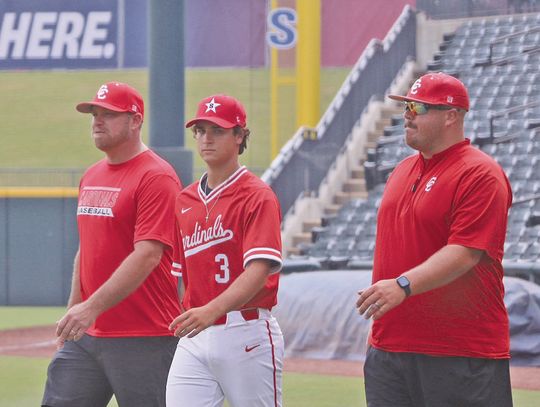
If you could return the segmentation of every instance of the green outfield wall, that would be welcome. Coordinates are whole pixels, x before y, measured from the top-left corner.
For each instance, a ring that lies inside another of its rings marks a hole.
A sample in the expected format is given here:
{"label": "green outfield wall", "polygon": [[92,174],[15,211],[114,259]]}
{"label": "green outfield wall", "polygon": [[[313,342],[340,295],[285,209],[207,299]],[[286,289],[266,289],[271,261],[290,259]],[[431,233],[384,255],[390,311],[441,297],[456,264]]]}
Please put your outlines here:
{"label": "green outfield wall", "polygon": [[0,188],[0,305],[62,305],[66,304],[70,289],[73,258],[78,247],[78,237],[76,220],[77,188]]}

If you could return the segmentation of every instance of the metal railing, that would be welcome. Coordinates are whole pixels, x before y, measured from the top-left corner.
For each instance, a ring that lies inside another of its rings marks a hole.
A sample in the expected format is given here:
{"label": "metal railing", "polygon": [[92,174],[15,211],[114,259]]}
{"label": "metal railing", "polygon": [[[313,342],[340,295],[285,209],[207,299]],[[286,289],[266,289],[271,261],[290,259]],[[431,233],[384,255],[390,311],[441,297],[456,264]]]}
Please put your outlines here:
{"label": "metal railing", "polygon": [[443,19],[487,16],[502,15],[506,14],[535,12],[540,11],[540,1],[522,0],[453,0],[449,1],[433,0],[416,0],[416,6],[417,10],[422,11],[431,18],[436,19]]}
{"label": "metal railing", "polygon": [[495,61],[493,59],[493,50],[496,45],[504,43],[509,40],[515,38],[522,37],[536,32],[540,32],[540,25],[532,28],[518,32],[501,36],[497,38],[490,42],[489,47],[489,51],[488,56],[486,60],[475,63],[475,66],[479,66],[497,64],[504,64],[512,61],[520,57],[524,54],[538,52],[540,52],[540,47],[534,46],[530,48],[524,49],[518,54],[505,57]]}
{"label": "metal railing", "polygon": [[[80,179],[85,170],[84,168],[0,168],[0,188],[5,187],[78,187]],[[197,167],[193,169],[194,179],[198,180],[202,174],[206,171],[206,167]],[[259,176],[263,174],[265,168],[261,167],[253,167],[249,166],[250,171]]]}
{"label": "metal railing", "polygon": [[80,168],[0,168],[0,186],[5,187],[19,187],[23,186],[30,187],[78,187],[80,179],[85,170]]}
{"label": "metal railing", "polygon": [[521,262],[507,261],[503,260],[504,275],[509,276],[521,278],[535,283],[540,284],[540,265],[536,263],[530,262]]}
{"label": "metal railing", "polygon": [[271,186],[279,198],[283,213],[287,213],[297,198],[305,194],[312,195],[316,193],[347,139],[353,127],[369,104],[374,98],[381,100],[394,79],[407,61],[416,56],[416,14],[410,6],[406,6],[384,40],[372,40],[367,47],[346,79],[329,107],[314,130],[302,128],[297,131],[293,137],[282,149],[267,171],[263,174],[262,179]]}
{"label": "metal railing", "polygon": [[494,120],[501,117],[540,105],[540,101],[534,101],[536,102],[525,103],[527,104],[512,107],[504,110],[493,112],[494,111],[489,112],[488,116],[489,120],[489,137],[484,139],[476,138],[475,143],[479,145],[492,143],[497,141],[498,142],[502,142],[509,141],[518,136],[517,135],[509,134],[505,136],[495,137],[494,124]]}

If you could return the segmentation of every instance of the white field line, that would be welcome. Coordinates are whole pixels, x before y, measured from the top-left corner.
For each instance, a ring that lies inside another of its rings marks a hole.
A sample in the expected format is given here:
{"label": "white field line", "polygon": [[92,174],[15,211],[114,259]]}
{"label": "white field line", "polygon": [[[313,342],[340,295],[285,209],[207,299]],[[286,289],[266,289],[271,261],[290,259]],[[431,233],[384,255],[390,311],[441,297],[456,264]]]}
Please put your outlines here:
{"label": "white field line", "polygon": [[48,347],[52,345],[55,345],[56,341],[54,340],[48,340],[46,341],[36,342],[24,344],[12,345],[4,346],[0,346],[0,353],[4,352],[24,350],[24,349],[28,349],[43,348]]}

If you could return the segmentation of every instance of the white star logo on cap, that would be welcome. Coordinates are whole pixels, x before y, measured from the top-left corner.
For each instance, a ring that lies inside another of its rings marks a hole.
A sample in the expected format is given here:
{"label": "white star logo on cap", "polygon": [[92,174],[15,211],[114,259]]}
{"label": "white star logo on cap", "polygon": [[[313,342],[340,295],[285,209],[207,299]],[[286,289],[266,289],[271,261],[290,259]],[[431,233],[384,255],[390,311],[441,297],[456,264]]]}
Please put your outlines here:
{"label": "white star logo on cap", "polygon": [[216,108],[222,104],[215,102],[215,98],[211,98],[213,99],[208,103],[206,103],[204,104],[208,107],[207,108],[205,112],[206,113],[210,111],[214,111],[212,112],[216,113]]}

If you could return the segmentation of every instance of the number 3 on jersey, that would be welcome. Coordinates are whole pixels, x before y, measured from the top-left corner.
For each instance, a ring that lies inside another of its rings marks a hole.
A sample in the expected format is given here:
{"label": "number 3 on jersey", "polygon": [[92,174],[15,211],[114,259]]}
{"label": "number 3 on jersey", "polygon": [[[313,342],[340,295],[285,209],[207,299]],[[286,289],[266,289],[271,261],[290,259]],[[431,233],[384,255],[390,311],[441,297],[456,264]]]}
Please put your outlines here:
{"label": "number 3 on jersey", "polygon": [[230,278],[229,264],[227,256],[224,254],[217,254],[215,257],[215,261],[220,264],[220,268],[221,272],[216,274],[215,276],[215,280],[217,283],[224,284],[228,283]]}

